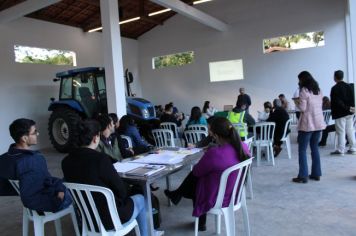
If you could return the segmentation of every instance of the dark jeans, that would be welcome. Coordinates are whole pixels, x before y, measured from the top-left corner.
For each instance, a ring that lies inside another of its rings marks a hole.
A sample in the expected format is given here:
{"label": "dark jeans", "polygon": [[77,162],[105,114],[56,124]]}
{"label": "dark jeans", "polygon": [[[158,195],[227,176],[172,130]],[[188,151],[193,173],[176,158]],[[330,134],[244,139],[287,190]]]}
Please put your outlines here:
{"label": "dark jeans", "polygon": [[[195,191],[198,179],[197,177],[192,174],[192,172],[190,172],[186,178],[183,181],[177,190],[175,190],[175,192],[188,199],[192,199],[193,203],[193,206],[195,206],[195,200],[196,198]],[[199,225],[205,225],[206,223],[206,214],[204,214],[199,217]]]}
{"label": "dark jeans", "polygon": [[307,152],[307,147],[309,143],[311,151],[312,163],[311,176],[316,177],[322,176],[321,171],[320,156],[319,152],[318,143],[320,138],[321,132],[322,131],[313,131],[309,132],[299,131],[298,134],[298,144],[299,166],[299,172],[298,177],[301,178],[307,178],[308,176]]}

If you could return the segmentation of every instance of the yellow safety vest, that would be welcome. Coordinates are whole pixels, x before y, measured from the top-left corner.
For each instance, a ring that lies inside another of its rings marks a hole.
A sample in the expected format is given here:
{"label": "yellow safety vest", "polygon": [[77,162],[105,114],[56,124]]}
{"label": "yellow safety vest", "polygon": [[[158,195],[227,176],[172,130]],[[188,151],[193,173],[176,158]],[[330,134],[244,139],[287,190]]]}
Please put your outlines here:
{"label": "yellow safety vest", "polygon": [[236,127],[236,128],[238,132],[240,137],[246,137],[247,135],[247,124],[245,123],[244,122],[245,111],[244,111],[237,113],[230,111],[228,114],[228,119],[232,124],[237,123],[243,124],[244,128],[240,128]]}

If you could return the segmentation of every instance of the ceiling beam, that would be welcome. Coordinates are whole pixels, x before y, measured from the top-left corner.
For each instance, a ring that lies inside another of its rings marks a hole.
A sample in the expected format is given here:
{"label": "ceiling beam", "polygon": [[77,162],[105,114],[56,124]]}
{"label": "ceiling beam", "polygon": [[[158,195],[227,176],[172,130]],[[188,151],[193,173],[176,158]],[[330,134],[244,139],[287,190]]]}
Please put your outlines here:
{"label": "ceiling beam", "polygon": [[169,8],[178,13],[201,23],[215,29],[219,31],[225,31],[228,29],[228,25],[225,23],[191,6],[178,0],[151,0],[151,1],[164,7]]}
{"label": "ceiling beam", "polygon": [[36,11],[61,1],[62,0],[28,0],[24,2],[23,2],[12,7],[6,9],[0,12],[0,23],[7,23],[14,20]]}

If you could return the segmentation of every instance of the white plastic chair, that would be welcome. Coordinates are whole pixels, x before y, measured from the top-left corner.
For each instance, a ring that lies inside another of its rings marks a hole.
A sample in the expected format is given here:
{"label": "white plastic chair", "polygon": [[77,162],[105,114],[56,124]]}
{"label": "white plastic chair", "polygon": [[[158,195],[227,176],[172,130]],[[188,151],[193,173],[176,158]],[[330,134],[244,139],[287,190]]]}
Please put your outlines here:
{"label": "white plastic chair", "polygon": [[274,167],[275,161],[274,163],[273,145],[272,147],[275,128],[275,123],[273,122],[264,122],[262,123],[258,123],[253,126],[254,139],[253,144],[257,149],[257,166],[261,165],[260,164],[261,158],[261,149],[262,147],[266,147],[267,151],[267,160],[270,161],[270,155],[272,160],[272,164]]}
{"label": "white plastic chair", "polygon": [[[225,220],[226,232],[226,236],[235,236],[235,212],[241,208],[242,208],[243,212],[244,223],[246,235],[250,236],[250,231],[248,215],[244,185],[246,177],[252,162],[252,158],[233,166],[225,170],[222,174],[220,180],[219,189],[215,206],[208,211],[207,214],[212,214],[216,215],[216,228],[217,234],[221,234],[221,215],[223,215]],[[228,179],[231,173],[235,172],[238,171],[230,201],[229,206],[223,208],[223,203]],[[198,236],[198,229],[199,219],[197,216],[195,219],[195,236]]]}
{"label": "white plastic chair", "polygon": [[[131,220],[123,225],[119,217],[116,206],[115,198],[111,190],[107,188],[99,186],[81,184],[73,183],[64,183],[69,190],[82,215],[82,235],[109,236],[119,236],[128,234],[132,229],[135,229],[136,236],[140,236],[139,226],[136,219]],[[100,194],[104,196],[108,205],[108,208],[114,228],[113,230],[107,231],[101,221],[93,196],[94,192],[96,194]]]}
{"label": "white plastic chair", "polygon": [[[62,210],[55,213],[49,212],[43,212],[44,215],[40,215],[34,210],[28,209],[30,208],[23,207],[23,224],[22,228],[23,232],[23,236],[27,236],[29,229],[29,220],[34,221],[34,236],[44,236],[44,224],[50,221],[54,221],[55,225],[56,235],[61,236],[62,232],[60,218],[61,218],[69,214],[71,215],[72,220],[76,236],[80,235],[79,231],[76,217],[73,205],[71,205],[67,208]],[[13,187],[17,192],[20,196],[19,181],[17,180],[9,180],[9,181]]]}
{"label": "white plastic chair", "polygon": [[298,119],[296,115],[296,111],[294,110],[289,110],[287,111],[289,115],[289,116],[292,120],[291,125],[297,125],[298,123]]}
{"label": "white plastic chair", "polygon": [[328,125],[329,125],[330,120],[331,116],[331,110],[323,110],[323,114],[324,120],[327,126]]}
{"label": "white plastic chair", "polygon": [[206,125],[194,124],[193,125],[189,125],[187,128],[188,130],[192,130],[203,131],[208,132],[208,127]]}
{"label": "white plastic chair", "polygon": [[162,122],[160,125],[161,128],[163,129],[167,129],[172,131],[174,135],[174,138],[179,138],[178,132],[178,128],[176,124],[177,123],[169,122]]}
{"label": "white plastic chair", "polygon": [[124,135],[120,135],[122,139],[124,139],[127,143],[128,144],[128,148],[132,148],[133,146],[131,137]]}
{"label": "white plastic chair", "polygon": [[243,123],[232,123],[232,124],[235,128],[237,130],[238,134],[243,133],[247,134],[246,135],[246,136],[242,138],[247,138],[248,136],[248,131],[247,124]]}
{"label": "white plastic chair", "polygon": [[[252,166],[249,170],[248,174],[247,175],[247,183],[246,181],[248,191],[249,193],[249,198],[252,199],[253,199],[253,194],[252,177]],[[252,155],[252,147],[253,141],[253,137],[252,137],[250,138],[249,138],[244,141],[242,141],[246,144],[247,144],[249,150]],[[254,158],[252,157],[251,157],[252,159]]]}
{"label": "white plastic chair", "polygon": [[290,127],[292,120],[293,119],[290,119],[286,122],[283,135],[281,139],[281,141],[285,143],[286,145],[288,156],[289,159],[291,159],[291,146],[290,137],[290,133],[287,134],[287,132]]}
{"label": "white plastic chair", "polygon": [[153,129],[152,132],[154,139],[156,147],[175,147],[174,136],[173,132],[169,129]]}
{"label": "white plastic chair", "polygon": [[184,130],[184,135],[188,143],[190,143],[194,144],[200,141],[204,138],[208,136],[208,132],[207,131],[193,130],[186,130],[185,132]]}

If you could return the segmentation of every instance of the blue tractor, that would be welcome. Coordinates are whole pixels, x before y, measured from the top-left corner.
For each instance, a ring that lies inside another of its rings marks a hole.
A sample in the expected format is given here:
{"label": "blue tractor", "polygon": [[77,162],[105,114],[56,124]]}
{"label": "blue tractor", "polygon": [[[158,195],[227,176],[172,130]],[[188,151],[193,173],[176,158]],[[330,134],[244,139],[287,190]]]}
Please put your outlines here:
{"label": "blue tractor", "polygon": [[[108,113],[105,74],[105,69],[97,67],[90,67],[86,68],[75,69],[57,73],[54,81],[60,81],[59,100],[52,98],[48,110],[52,112],[49,119],[48,129],[51,142],[58,152],[67,152],[72,148],[75,143],[75,138],[77,134],[77,127],[78,121],[88,118],[93,118],[99,114]],[[132,74],[126,71],[126,81],[128,97],[126,99],[127,113],[133,117],[139,124],[156,120],[154,105],[147,100],[130,96],[131,95],[130,84],[133,80]]]}

